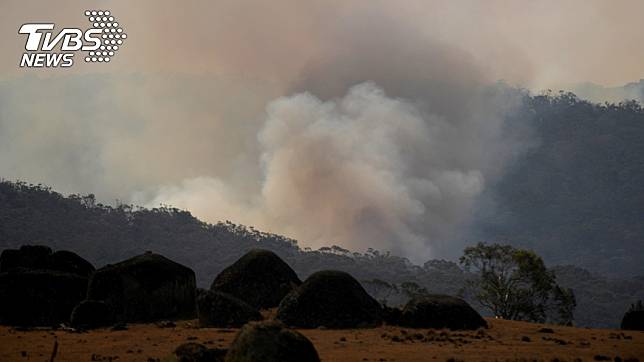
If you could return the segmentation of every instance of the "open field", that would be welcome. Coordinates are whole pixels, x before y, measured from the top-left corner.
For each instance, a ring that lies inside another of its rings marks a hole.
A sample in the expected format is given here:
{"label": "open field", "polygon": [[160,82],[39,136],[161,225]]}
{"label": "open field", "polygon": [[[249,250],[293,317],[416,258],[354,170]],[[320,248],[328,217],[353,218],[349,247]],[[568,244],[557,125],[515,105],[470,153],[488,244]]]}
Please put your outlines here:
{"label": "open field", "polygon": [[[322,361],[446,361],[452,359],[466,361],[555,361],[613,361],[644,360],[644,332],[638,332],[601,329],[587,329],[488,319],[490,329],[464,332],[392,327],[387,326],[371,329],[327,330],[322,329],[299,330],[314,343]],[[0,327],[0,361],[48,361],[52,353],[54,342],[58,341],[57,361],[143,361],[167,359],[178,345],[190,341],[202,343],[212,348],[227,348],[236,334],[237,329],[195,328],[196,321],[181,321],[176,323],[176,327],[162,328],[154,324],[130,324],[127,330],[116,331],[101,329],[81,333],[50,329],[20,330],[4,326]],[[543,332],[544,327],[552,329],[553,333]]]}

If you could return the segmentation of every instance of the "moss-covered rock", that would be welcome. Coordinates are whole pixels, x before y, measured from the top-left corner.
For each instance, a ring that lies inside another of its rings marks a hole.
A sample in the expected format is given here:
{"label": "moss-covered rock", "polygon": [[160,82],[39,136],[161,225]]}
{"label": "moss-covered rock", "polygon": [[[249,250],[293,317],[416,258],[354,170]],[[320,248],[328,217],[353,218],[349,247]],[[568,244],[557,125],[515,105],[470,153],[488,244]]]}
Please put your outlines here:
{"label": "moss-covered rock", "polygon": [[211,290],[218,290],[232,295],[246,302],[257,309],[277,307],[285,295],[302,283],[292,268],[274,253],[268,250],[254,249],[247,253],[234,263],[225,269],[216,277],[211,286]]}
{"label": "moss-covered rock", "polygon": [[147,322],[165,319],[193,318],[195,314],[195,299],[196,285],[194,272],[189,268],[154,253],[146,253],[115,264],[104,267],[96,271],[90,280],[87,299],[105,301],[112,307],[117,321],[130,322]]}
{"label": "moss-covered rock", "polygon": [[357,280],[347,273],[339,271],[321,271],[313,274],[299,287],[287,295],[280,303],[277,314],[277,318],[290,326],[305,328],[315,328],[321,326],[332,328],[345,328],[368,327],[378,325],[382,322],[382,310],[380,304],[367,293]]}
{"label": "moss-covered rock", "polygon": [[298,332],[287,328],[277,321],[266,321],[268,322],[250,323],[244,326],[235,338],[228,351],[225,362],[319,362],[319,357],[312,343],[304,336]]}

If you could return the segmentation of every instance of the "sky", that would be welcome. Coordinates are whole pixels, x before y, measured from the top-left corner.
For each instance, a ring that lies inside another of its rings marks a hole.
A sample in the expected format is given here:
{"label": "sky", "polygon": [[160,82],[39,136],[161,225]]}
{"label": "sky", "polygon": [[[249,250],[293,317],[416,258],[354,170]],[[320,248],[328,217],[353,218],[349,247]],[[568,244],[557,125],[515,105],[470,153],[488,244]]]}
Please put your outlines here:
{"label": "sky", "polygon": [[[0,178],[46,184],[63,193],[92,193],[105,203],[124,202],[153,207],[164,203],[187,209],[206,221],[232,220],[299,239],[302,245],[315,247],[337,244],[360,251],[373,247],[420,259],[448,255],[470,219],[479,195],[519,156],[535,144],[529,131],[506,122],[519,111],[518,95],[499,83],[536,92],[588,82],[612,88],[644,78],[644,25],[640,20],[644,5],[641,1],[260,1],[5,1],[0,4]],[[129,37],[108,64],[85,63],[79,52],[71,69],[32,69],[19,67],[27,36],[17,33],[23,23],[53,22],[56,28],[90,26],[84,13],[86,9],[110,10]]]}

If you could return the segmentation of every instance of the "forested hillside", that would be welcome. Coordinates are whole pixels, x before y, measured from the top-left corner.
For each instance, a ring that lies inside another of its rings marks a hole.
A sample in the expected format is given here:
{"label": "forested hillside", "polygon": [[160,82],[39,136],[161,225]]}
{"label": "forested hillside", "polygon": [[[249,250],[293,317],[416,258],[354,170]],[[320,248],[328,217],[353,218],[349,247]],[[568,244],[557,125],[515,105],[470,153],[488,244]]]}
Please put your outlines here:
{"label": "forested hillside", "polygon": [[549,94],[526,98],[533,115],[530,121],[539,145],[527,152],[490,192],[497,208],[490,218],[484,220],[474,228],[482,229],[481,238],[499,240],[534,249],[552,264],[573,264],[608,275],[623,276],[644,275],[644,111],[638,102],[599,105],[580,100],[573,93],[561,93],[555,96]]}
{"label": "forested hillside", "polygon": [[[353,253],[338,246],[316,250],[301,249],[294,240],[226,222],[212,225],[201,222],[187,212],[171,208],[146,209],[127,206],[112,207],[96,203],[92,196],[63,196],[43,186],[3,181],[0,185],[0,249],[14,248],[24,244],[46,244],[55,249],[73,250],[94,263],[97,267],[125,259],[148,250],[163,254],[194,269],[200,286],[207,287],[217,273],[252,248],[258,247],[273,250],[286,260],[302,278],[318,270],[335,269],[346,271],[356,276],[375,297],[386,300],[391,304],[402,303],[417,292],[460,294],[468,275],[455,263],[442,260],[430,260],[421,266],[412,264],[406,259],[373,250],[363,253]],[[644,278],[610,280],[576,267],[559,267],[554,269],[564,286],[572,288],[578,297],[576,323],[581,326],[617,326],[624,311],[635,299],[644,298]]]}
{"label": "forested hillside", "polygon": [[[644,141],[644,112],[637,102],[599,105],[580,100],[569,92],[556,95],[526,96],[526,110],[532,115],[524,119],[534,131],[537,142],[484,197],[494,201],[492,209],[475,216],[471,243],[486,240],[527,247],[542,255],[550,266],[563,265],[554,269],[563,286],[572,288],[577,296],[576,324],[583,326],[616,326],[627,307],[637,299],[644,299]],[[208,224],[196,219],[188,212],[169,207],[147,209],[126,205],[112,206],[99,204],[93,196],[61,195],[42,185],[3,181],[0,185],[0,249],[13,248],[25,244],[46,244],[55,249],[70,249],[90,260],[98,267],[150,250],[163,254],[194,269],[200,286],[208,286],[216,274],[251,248],[258,247],[273,250],[288,262],[302,278],[320,269],[337,269],[347,271],[362,281],[371,293],[392,303],[400,302],[419,289],[436,293],[459,294],[468,276],[454,261],[429,260],[421,266],[410,263],[407,259],[376,250],[359,253],[335,246],[318,250],[301,249],[295,240],[227,222]]]}

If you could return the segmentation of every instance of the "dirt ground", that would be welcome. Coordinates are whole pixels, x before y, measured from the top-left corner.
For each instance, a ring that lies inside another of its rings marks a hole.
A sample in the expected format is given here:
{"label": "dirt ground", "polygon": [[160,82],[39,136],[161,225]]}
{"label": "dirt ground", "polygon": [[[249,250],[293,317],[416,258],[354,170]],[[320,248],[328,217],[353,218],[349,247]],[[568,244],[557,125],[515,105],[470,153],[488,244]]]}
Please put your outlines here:
{"label": "dirt ground", "polygon": [[[625,361],[644,360],[644,332],[637,332],[603,329],[587,329],[488,319],[490,329],[464,332],[390,327],[355,330],[299,330],[314,343],[322,361],[535,361]],[[154,324],[140,324],[128,325],[126,330],[101,329],[81,333],[61,330],[39,329],[26,331],[4,326],[0,327],[0,361],[49,361],[56,341],[58,345],[55,361],[167,361],[176,347],[181,344],[190,341],[202,343],[212,348],[227,348],[236,334],[236,329],[195,328],[196,321],[178,321],[175,327],[163,328]]]}

